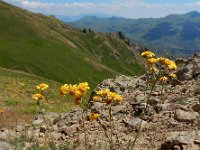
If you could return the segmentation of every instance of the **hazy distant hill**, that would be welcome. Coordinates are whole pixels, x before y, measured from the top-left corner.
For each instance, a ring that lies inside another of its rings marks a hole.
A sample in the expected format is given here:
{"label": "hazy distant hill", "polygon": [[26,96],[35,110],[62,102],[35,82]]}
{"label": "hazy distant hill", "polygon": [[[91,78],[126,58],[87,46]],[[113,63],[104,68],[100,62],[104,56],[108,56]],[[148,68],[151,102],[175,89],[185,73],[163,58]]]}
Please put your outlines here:
{"label": "hazy distant hill", "polygon": [[35,14],[13,6],[4,2],[0,1],[0,66],[11,69],[19,70],[34,74],[61,82],[67,83],[72,82],[87,81],[94,85],[103,79],[122,73],[132,75],[140,73],[143,71],[142,67],[138,64],[137,53],[133,51],[134,49],[129,46],[117,36],[113,34],[104,34],[89,32],[84,32],[70,28],[69,26],[52,16],[48,17],[40,14]]}
{"label": "hazy distant hill", "polygon": [[[56,15],[56,19],[57,18],[65,22],[69,22],[67,23],[72,22],[73,22],[77,21],[86,16],[90,16],[90,14],[79,14],[81,15],[74,16],[70,16],[60,15]],[[99,18],[112,17],[112,16],[107,14],[101,13],[95,13],[91,15],[94,15]]]}
{"label": "hazy distant hill", "polygon": [[191,54],[195,52],[200,51],[200,13],[196,11],[193,11],[186,14],[180,15],[170,15],[166,17],[156,19],[152,18],[142,19],[130,19],[113,17],[109,18],[98,18],[94,16],[88,16],[83,18],[77,21],[70,24],[78,28],[90,28],[93,30],[103,32],[114,32],[119,30],[123,32],[131,39],[140,42],[148,47],[152,48],[161,53],[166,50],[175,54],[182,55],[180,54],[186,55]]}

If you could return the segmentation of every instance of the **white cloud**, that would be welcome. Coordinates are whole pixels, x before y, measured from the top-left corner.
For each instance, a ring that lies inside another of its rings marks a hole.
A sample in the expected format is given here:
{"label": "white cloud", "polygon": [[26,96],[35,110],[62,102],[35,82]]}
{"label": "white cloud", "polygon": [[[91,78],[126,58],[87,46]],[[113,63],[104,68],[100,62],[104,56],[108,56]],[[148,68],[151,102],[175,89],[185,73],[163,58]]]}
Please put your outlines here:
{"label": "white cloud", "polygon": [[104,3],[80,2],[62,3],[64,4],[58,3],[46,3],[39,0],[4,0],[12,3],[16,3],[20,6],[24,8],[35,12],[39,12],[48,14],[63,15],[70,16],[88,13],[103,13],[120,16],[133,18],[146,17],[159,17],[167,15],[171,13],[183,13],[187,11],[189,11],[193,8],[200,7],[200,2],[185,4],[177,5],[179,4],[171,3],[166,4],[156,3],[147,3],[142,0],[112,0],[112,4]]}
{"label": "white cloud", "polygon": [[200,0],[199,2],[191,3],[187,4],[188,6],[199,7],[200,7]]}
{"label": "white cloud", "polygon": [[22,2],[27,0],[5,0],[3,1],[10,2]]}

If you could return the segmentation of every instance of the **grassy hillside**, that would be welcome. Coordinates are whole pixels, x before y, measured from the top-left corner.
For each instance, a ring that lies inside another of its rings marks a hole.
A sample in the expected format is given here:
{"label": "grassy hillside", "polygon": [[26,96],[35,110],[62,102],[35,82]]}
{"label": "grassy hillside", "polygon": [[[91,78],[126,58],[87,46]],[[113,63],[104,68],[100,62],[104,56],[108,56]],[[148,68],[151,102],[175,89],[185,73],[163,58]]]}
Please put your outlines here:
{"label": "grassy hillside", "polygon": [[1,1],[0,2],[0,66],[11,69],[19,70],[34,74],[57,81],[68,83],[70,82],[75,83],[82,81],[88,81],[93,87],[100,81],[105,78],[111,77],[121,73],[132,75],[140,73],[143,71],[142,67],[137,63],[138,61],[136,58],[137,54],[120,39],[112,34],[104,34],[89,32],[85,33],[72,29],[67,25],[59,21],[52,16],[48,17],[39,14],[35,14],[10,5]]}
{"label": "grassy hillside", "polygon": [[18,121],[23,120],[28,120],[33,117],[35,113],[36,113],[40,110],[39,109],[36,103],[32,98],[32,95],[38,92],[38,91],[35,86],[43,82],[48,84],[49,88],[46,92],[45,90],[45,95],[49,100],[50,104],[46,104],[42,107],[46,109],[46,110],[56,112],[54,111],[61,112],[70,110],[72,105],[71,100],[60,96],[58,91],[61,84],[57,82],[43,78],[33,75],[17,71],[10,70],[2,68],[0,68],[0,111],[2,108],[5,112],[2,116],[0,113],[0,127],[5,126],[9,127],[11,126]]}
{"label": "grassy hillside", "polygon": [[102,18],[92,17],[88,16],[82,19],[70,24],[78,28],[82,28],[86,27],[96,31],[103,32],[113,32],[120,31],[124,32],[126,36],[135,41],[139,42],[148,47],[155,50],[159,53],[166,53],[166,52],[178,55],[190,55],[196,52],[200,51],[200,13],[195,11],[186,14],[180,15],[170,15],[166,17],[162,18],[131,19],[113,17],[109,18]]}

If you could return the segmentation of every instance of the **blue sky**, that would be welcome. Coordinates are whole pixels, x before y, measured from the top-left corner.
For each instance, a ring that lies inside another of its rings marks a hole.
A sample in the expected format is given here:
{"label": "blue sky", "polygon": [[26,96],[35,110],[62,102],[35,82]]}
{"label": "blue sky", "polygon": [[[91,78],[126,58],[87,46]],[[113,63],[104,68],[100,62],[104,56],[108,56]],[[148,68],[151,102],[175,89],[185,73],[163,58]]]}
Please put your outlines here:
{"label": "blue sky", "polygon": [[34,12],[38,12],[43,13],[49,15],[57,15],[69,17],[74,16],[85,14],[104,14],[112,16],[119,16],[129,18],[144,18],[155,17],[153,18],[163,17],[170,14],[182,14],[191,11],[195,10],[200,11],[200,0],[3,0],[5,1],[23,8]]}

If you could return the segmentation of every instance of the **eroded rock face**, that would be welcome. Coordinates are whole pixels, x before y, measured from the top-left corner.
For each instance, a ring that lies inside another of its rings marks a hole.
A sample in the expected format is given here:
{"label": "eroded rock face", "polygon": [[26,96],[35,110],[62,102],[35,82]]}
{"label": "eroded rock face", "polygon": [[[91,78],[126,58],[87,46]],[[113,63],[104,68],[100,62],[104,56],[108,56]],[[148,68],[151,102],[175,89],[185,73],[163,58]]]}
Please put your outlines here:
{"label": "eroded rock face", "polygon": [[[160,93],[161,85],[157,85],[155,90],[150,98],[148,98],[148,94],[150,91],[145,88],[146,86],[144,76],[138,77],[119,76],[114,79],[107,79],[98,85],[95,90],[104,89],[109,89],[120,94],[124,97],[123,103],[112,107],[113,123],[111,124],[109,120],[109,113],[104,104],[100,103],[90,103],[92,110],[101,114],[101,118],[97,121],[90,122],[89,120],[85,120],[84,125],[87,130],[88,139],[87,143],[95,149],[98,149],[97,145],[101,145],[102,149],[108,149],[108,137],[111,126],[114,126],[113,132],[113,136],[117,149],[127,150],[127,143],[130,143],[134,141],[139,129],[140,123],[141,125],[139,137],[134,148],[139,150],[144,149],[159,148],[165,150],[179,149],[198,150],[200,149],[200,113],[199,115],[200,96],[198,92],[194,92],[196,88],[200,86],[200,80],[197,69],[195,69],[196,73],[192,72],[191,62],[197,62],[197,66],[199,66],[199,54],[194,59],[186,60],[181,60],[182,66],[190,69],[182,74],[188,74],[188,78],[181,81],[182,75],[175,81],[179,84],[167,85],[166,88],[164,97]],[[84,130],[81,110],[76,108],[67,113],[51,113],[43,112],[36,117],[29,125],[25,125],[21,124],[10,130],[5,129],[0,132],[0,141],[6,141],[8,133],[13,137],[18,137],[24,134],[31,137],[34,136],[34,140],[40,145],[44,144],[45,139],[53,139],[57,146],[65,142],[73,143],[78,145],[77,149],[84,149]],[[31,146],[30,142],[26,142],[25,149]],[[89,115],[89,111],[85,111],[85,115]],[[97,140],[95,145],[94,139]]]}

